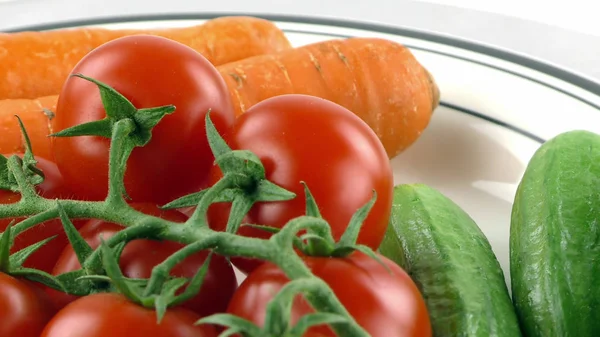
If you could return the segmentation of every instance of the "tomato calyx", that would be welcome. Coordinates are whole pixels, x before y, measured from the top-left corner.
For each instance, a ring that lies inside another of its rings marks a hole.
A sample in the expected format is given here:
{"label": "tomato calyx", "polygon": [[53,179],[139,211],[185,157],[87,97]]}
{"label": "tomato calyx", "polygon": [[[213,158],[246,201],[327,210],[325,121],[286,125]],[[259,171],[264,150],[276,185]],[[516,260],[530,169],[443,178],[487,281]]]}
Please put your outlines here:
{"label": "tomato calyx", "polygon": [[[377,195],[375,191],[372,198],[363,206],[357,210],[350,220],[346,230],[340,239],[336,242],[333,237],[330,228],[321,215],[317,204],[307,185],[302,182],[304,188],[306,204],[306,215],[293,220],[297,225],[282,229],[267,226],[250,224],[245,224],[245,226],[249,226],[272,233],[280,233],[284,231],[294,235],[295,236],[284,236],[287,240],[291,240],[295,249],[305,256],[320,257],[336,257],[341,258],[346,257],[358,250],[375,259],[379,260],[379,258],[372,249],[364,245],[357,244],[358,236],[362,225],[376,201]],[[304,231],[305,233],[299,234]]]}
{"label": "tomato calyx", "polygon": [[151,140],[152,134],[152,128],[156,126],[163,117],[174,112],[176,108],[172,105],[143,109],[138,109],[125,97],[113,88],[102,82],[92,78],[79,74],[71,75],[93,83],[99,88],[101,99],[106,111],[106,118],[100,120],[77,125],[50,135],[56,137],[93,136],[99,136],[111,139],[113,133],[112,131],[115,123],[122,120],[129,119],[134,122],[135,127],[130,136],[136,146],[144,146]]}
{"label": "tomato calyx", "polygon": [[114,164],[109,166],[109,184],[107,200],[112,203],[123,203],[125,198],[130,199],[124,185],[124,179],[127,160],[135,147],[142,147],[148,144],[152,137],[152,129],[167,115],[175,112],[175,106],[171,105],[141,109],[137,109],[127,98],[110,86],[98,80],[79,74],[74,74],[73,76],[92,82],[98,87],[106,115],[104,119],[77,125],[50,135],[56,137],[98,136],[111,139],[110,156]]}
{"label": "tomato calyx", "polygon": [[25,141],[25,150],[22,158],[16,155],[14,155],[8,158],[0,154],[0,190],[8,190],[14,192],[21,192],[24,198],[30,198],[36,194],[32,186],[40,184],[44,181],[45,177],[43,172],[36,166],[37,162],[32,152],[30,139],[19,116],[15,116],[18,122]]}
{"label": "tomato calyx", "polygon": [[162,209],[171,209],[198,206],[190,218],[190,222],[199,222],[203,225],[207,225],[204,217],[210,205],[215,202],[232,202],[232,208],[225,232],[236,234],[244,217],[255,203],[260,202],[286,201],[295,198],[295,194],[267,180],[264,166],[258,157],[252,152],[245,150],[232,150],[218,132],[210,118],[210,111],[206,116],[206,129],[208,141],[216,163],[223,174],[223,178],[212,187],[199,192],[187,195],[177,199],[163,206]]}
{"label": "tomato calyx", "polygon": [[309,328],[321,325],[336,324],[343,324],[348,323],[348,319],[341,315],[330,313],[315,313],[306,315],[300,318],[295,325],[290,325],[290,320],[293,302],[296,296],[309,291],[317,291],[321,288],[323,280],[313,278],[309,279],[305,278],[291,281],[284,286],[267,305],[267,312],[264,326],[260,327],[248,320],[231,314],[220,314],[209,316],[198,321],[197,324],[211,324],[225,326],[227,329],[223,334],[228,336],[238,333],[242,333],[248,337],[301,337],[307,332]]}

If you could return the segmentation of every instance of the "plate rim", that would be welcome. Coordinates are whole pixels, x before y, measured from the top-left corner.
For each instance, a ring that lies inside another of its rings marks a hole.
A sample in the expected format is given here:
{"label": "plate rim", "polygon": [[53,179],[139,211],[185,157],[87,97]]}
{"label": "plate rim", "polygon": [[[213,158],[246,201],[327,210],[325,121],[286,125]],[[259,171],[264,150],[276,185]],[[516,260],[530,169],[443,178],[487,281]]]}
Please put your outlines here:
{"label": "plate rim", "polygon": [[83,26],[137,22],[192,20],[207,20],[223,16],[250,16],[268,20],[289,23],[295,23],[363,30],[408,37],[450,46],[485,55],[525,67],[555,78],[582,89],[600,97],[600,82],[580,73],[541,59],[512,50],[447,34],[408,27],[359,20],[319,16],[284,14],[274,14],[247,12],[224,11],[222,12],[173,13],[111,16],[77,20],[67,20],[58,22],[24,26],[0,31],[7,33],[15,33],[29,31],[38,31],[73,28]]}

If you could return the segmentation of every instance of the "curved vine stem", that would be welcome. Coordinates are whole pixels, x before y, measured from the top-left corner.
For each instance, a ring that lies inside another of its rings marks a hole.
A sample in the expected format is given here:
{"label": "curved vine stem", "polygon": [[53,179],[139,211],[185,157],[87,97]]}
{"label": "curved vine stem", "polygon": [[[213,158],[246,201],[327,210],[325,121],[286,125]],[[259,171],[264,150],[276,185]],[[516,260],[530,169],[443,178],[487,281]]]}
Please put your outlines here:
{"label": "curved vine stem", "polygon": [[145,295],[148,296],[153,293],[156,293],[161,288],[168,279],[170,271],[178,264],[188,257],[201,251],[211,247],[214,243],[215,236],[211,236],[203,240],[199,240],[191,244],[187,245],[183,248],[170,256],[161,263],[157,265],[153,268],[149,283],[145,290]]}
{"label": "curved vine stem", "polygon": [[206,216],[208,209],[210,205],[210,201],[214,200],[221,192],[228,188],[232,187],[232,177],[227,175],[226,175],[208,190],[202,197],[199,202],[199,206],[197,207],[192,215],[186,223],[191,225],[195,227],[208,227]]}
{"label": "curved vine stem", "polygon": [[110,158],[109,173],[109,179],[108,194],[105,202],[115,207],[119,205],[125,204],[126,190],[124,184],[124,178],[126,170],[126,164],[129,157],[135,147],[135,143],[129,136],[135,129],[135,124],[133,120],[129,119],[124,119],[116,122],[113,127],[109,157]]}

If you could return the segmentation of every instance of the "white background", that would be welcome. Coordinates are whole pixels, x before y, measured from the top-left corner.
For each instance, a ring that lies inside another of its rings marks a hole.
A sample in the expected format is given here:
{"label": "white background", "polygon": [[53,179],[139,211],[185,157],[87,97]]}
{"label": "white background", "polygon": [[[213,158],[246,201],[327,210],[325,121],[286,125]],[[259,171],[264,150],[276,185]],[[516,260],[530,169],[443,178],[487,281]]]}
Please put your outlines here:
{"label": "white background", "polygon": [[600,63],[596,58],[600,53],[600,22],[594,0],[561,0],[557,2],[537,0],[429,0],[425,1],[409,0],[211,0],[6,0],[0,0],[0,30],[17,29],[33,25],[118,16],[219,12],[286,14],[297,15],[312,15],[374,22],[454,36],[510,50],[552,63],[600,82]]}
{"label": "white background", "polygon": [[[598,19],[599,7],[594,0],[571,0],[567,1],[523,0],[519,1],[509,0],[504,1],[486,0],[417,0],[421,2],[434,3],[500,14],[557,26],[579,32],[600,36],[600,20]],[[101,13],[105,12],[118,13],[120,8],[109,9],[111,1],[94,1],[86,0],[74,1],[62,0],[58,1],[52,0],[0,0],[0,11],[3,2],[8,6],[18,6],[24,3],[42,8],[48,8],[48,4],[56,3],[56,11],[47,12],[49,18],[55,17],[59,18],[63,16],[60,12],[80,11],[85,18],[92,10]],[[125,0],[120,2],[123,8],[139,7],[136,11],[144,11],[147,4],[159,1],[148,0],[140,1]],[[18,24],[32,24],[36,17],[35,13],[31,13],[31,21],[27,21],[28,13],[23,13],[12,19],[2,17],[0,12],[0,18],[4,20],[13,21]],[[375,4],[398,4],[399,10],[403,1],[387,0],[371,1],[363,2],[360,7],[367,6],[371,7]],[[187,1],[174,1],[187,3],[188,7],[196,9],[206,6],[206,0],[191,0]],[[342,7],[355,2],[340,0],[335,3]],[[263,1],[275,5],[287,2],[279,0]],[[60,3],[69,4],[60,8]],[[252,0],[248,3],[257,3]],[[222,4],[229,1],[218,2]],[[180,8],[177,4],[174,8]],[[31,6],[23,6],[24,9]]]}
{"label": "white background", "polygon": [[425,2],[456,6],[459,7],[506,15],[553,25],[579,32],[600,36],[600,20],[598,15],[600,6],[597,1],[593,0],[545,1],[536,0],[508,1],[482,0],[430,0]]}

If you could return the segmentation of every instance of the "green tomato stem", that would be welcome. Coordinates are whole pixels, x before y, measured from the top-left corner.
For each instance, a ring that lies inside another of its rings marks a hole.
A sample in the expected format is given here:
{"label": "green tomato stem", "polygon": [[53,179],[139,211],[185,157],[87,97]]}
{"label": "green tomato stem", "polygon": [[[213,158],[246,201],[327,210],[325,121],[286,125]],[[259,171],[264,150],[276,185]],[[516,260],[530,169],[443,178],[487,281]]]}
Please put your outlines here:
{"label": "green tomato stem", "polygon": [[22,160],[17,156],[11,156],[8,160],[7,165],[9,170],[12,174],[16,181],[21,195],[21,200],[27,200],[34,199],[39,197],[35,190],[34,186],[28,182],[27,178],[23,170]]}
{"label": "green tomato stem", "polygon": [[[143,217],[136,217],[131,219],[131,223],[129,226],[125,225],[126,228],[116,233],[105,241],[105,243],[108,247],[112,248],[121,243],[126,243],[136,239],[145,238],[151,238],[160,237],[159,232],[169,226],[181,226],[181,224],[171,222],[167,222],[162,219],[155,217]],[[90,273],[99,273],[102,269],[102,263],[99,249],[96,249],[86,260],[83,265]]]}
{"label": "green tomato stem", "polygon": [[232,187],[233,183],[233,177],[229,175],[226,175],[216,183],[203,195],[198,204],[194,212],[191,216],[186,223],[186,225],[190,225],[196,227],[208,227],[208,225],[206,217],[209,207],[214,199],[224,190]]}
{"label": "green tomato stem", "polygon": [[248,196],[243,193],[239,193],[234,199],[231,205],[230,213],[226,227],[226,231],[233,234],[237,233],[242,222],[247,213],[248,213],[254,204],[255,200],[252,196]]}
{"label": "green tomato stem", "polygon": [[214,241],[217,236],[210,236],[203,240],[200,240],[185,246],[180,250],[166,258],[163,262],[157,265],[153,268],[150,280],[144,292],[144,296],[150,296],[151,294],[158,293],[170,276],[170,272],[175,266],[183,261],[188,257],[208,248],[214,246]]}
{"label": "green tomato stem", "polygon": [[301,216],[291,220],[277,233],[270,238],[282,248],[287,248],[292,247],[295,239],[300,232],[304,230],[309,230],[318,233],[322,233],[326,237],[331,237],[331,229],[328,224],[324,219],[310,216]]}
{"label": "green tomato stem", "polygon": [[267,311],[264,324],[264,328],[269,334],[284,335],[289,329],[290,322],[289,321],[290,315],[295,297],[303,293],[314,291],[322,285],[317,278],[301,278],[289,282],[279,290],[279,292],[268,302],[266,311]]}
{"label": "green tomato stem", "polygon": [[106,200],[107,204],[115,207],[126,203],[124,198],[127,194],[124,184],[124,178],[126,170],[128,158],[135,147],[134,141],[129,137],[135,129],[135,122],[131,119],[126,118],[118,121],[113,126],[113,131],[111,141],[109,156],[109,181],[108,194]]}
{"label": "green tomato stem", "polygon": [[311,279],[316,283],[320,283],[320,286],[314,287],[309,291],[305,293],[305,297],[312,306],[318,311],[342,315],[342,317],[348,317],[348,323],[340,324],[333,324],[332,327],[339,336],[369,337],[369,335],[363,328],[359,326],[336,296],[328,284],[312,274],[311,270],[307,267],[303,260],[296,254],[280,254],[270,261],[275,263],[286,275],[290,280]]}
{"label": "green tomato stem", "polygon": [[53,207],[44,211],[42,211],[29,217],[15,225],[13,229],[13,236],[16,236],[21,233],[43,222],[57,218],[59,215],[58,209]]}

